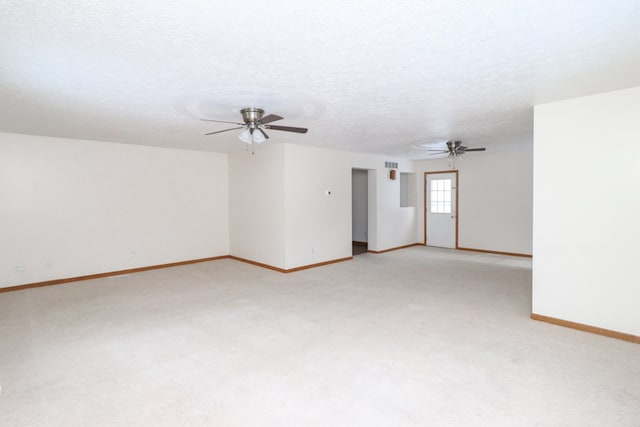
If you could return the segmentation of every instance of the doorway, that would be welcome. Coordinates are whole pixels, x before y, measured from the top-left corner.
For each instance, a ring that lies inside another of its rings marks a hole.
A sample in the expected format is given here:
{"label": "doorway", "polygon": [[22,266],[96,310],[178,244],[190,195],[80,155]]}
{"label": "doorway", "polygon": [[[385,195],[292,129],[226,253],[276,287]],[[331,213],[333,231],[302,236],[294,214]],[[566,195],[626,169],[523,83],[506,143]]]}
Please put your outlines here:
{"label": "doorway", "polygon": [[458,170],[453,171],[425,172],[425,178],[424,233],[425,245],[430,246],[454,249],[458,247]]}
{"label": "doorway", "polygon": [[369,223],[368,218],[369,214],[368,209],[369,200],[368,196],[369,190],[369,171],[365,169],[352,169],[352,254],[357,255],[368,252],[368,233]]}

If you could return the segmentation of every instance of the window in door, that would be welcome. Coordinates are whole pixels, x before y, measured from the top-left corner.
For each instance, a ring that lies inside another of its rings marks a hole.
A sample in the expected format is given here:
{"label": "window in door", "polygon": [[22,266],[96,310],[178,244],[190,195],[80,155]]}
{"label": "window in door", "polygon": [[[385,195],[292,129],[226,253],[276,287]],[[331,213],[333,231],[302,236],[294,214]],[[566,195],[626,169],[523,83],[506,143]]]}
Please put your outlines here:
{"label": "window in door", "polygon": [[430,213],[451,213],[451,179],[431,179],[430,198]]}

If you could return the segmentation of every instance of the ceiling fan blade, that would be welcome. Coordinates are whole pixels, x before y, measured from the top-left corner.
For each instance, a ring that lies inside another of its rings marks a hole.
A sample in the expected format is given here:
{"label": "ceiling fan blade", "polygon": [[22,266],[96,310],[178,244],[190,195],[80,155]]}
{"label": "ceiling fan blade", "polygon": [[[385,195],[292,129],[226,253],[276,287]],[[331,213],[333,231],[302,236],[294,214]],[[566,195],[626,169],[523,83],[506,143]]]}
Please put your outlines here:
{"label": "ceiling fan blade", "polygon": [[466,152],[477,151],[484,151],[487,149],[485,148],[468,148],[464,151]]}
{"label": "ceiling fan blade", "polygon": [[284,119],[283,118],[283,117],[273,114],[269,114],[261,119],[260,122],[260,123],[265,124],[280,120]]}
{"label": "ceiling fan blade", "polygon": [[234,122],[228,121],[224,121],[209,119],[200,119],[201,121],[205,121],[221,123],[226,123],[240,125],[244,125],[244,123]]}
{"label": "ceiling fan blade", "polygon": [[425,150],[431,152],[435,154],[440,153],[447,153],[450,151],[448,150]]}
{"label": "ceiling fan blade", "polygon": [[275,130],[292,132],[301,133],[305,133],[309,130],[307,128],[291,127],[287,126],[269,125],[265,125],[265,128]]}
{"label": "ceiling fan blade", "polygon": [[433,156],[445,154],[449,153],[448,151],[445,151],[441,152],[436,152],[428,154],[428,156]]}
{"label": "ceiling fan blade", "polygon": [[241,129],[245,127],[244,126],[240,126],[240,127],[231,128],[219,131],[209,132],[211,133],[207,133],[204,135],[211,135],[225,132],[233,130]]}

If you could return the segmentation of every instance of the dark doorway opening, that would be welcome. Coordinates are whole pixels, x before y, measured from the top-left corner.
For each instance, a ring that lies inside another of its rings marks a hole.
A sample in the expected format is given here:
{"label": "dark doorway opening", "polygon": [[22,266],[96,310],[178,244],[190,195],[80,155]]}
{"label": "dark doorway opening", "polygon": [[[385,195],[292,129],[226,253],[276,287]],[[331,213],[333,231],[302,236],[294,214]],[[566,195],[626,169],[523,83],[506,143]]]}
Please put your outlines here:
{"label": "dark doorway opening", "polygon": [[366,253],[368,250],[367,246],[367,242],[364,242],[352,241],[352,253],[354,256],[359,254]]}

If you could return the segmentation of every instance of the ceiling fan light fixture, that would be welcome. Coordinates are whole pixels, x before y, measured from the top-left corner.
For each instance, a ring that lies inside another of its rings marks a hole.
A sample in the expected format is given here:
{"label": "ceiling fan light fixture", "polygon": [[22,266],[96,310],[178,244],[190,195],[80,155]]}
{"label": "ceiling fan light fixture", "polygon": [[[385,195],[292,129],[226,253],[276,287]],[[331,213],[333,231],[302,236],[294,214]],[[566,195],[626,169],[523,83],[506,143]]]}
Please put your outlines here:
{"label": "ceiling fan light fixture", "polygon": [[240,140],[245,143],[248,144],[252,143],[252,135],[250,130],[248,129],[250,128],[246,128],[240,133],[239,138]]}
{"label": "ceiling fan light fixture", "polygon": [[457,160],[461,160],[463,157],[463,153],[462,153],[454,151],[449,153],[448,157],[449,163],[449,168],[454,169],[455,169]]}
{"label": "ceiling fan light fixture", "polygon": [[266,141],[266,139],[262,132],[258,130],[254,130],[253,135],[253,142],[256,144],[260,144]]}

